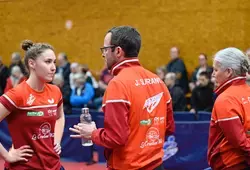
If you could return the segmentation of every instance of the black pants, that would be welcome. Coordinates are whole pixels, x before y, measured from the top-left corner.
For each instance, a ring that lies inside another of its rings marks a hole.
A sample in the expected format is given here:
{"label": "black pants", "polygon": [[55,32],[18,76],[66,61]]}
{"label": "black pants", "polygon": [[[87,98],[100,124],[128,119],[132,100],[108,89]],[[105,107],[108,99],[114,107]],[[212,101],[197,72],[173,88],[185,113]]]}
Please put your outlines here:
{"label": "black pants", "polygon": [[[65,170],[63,166],[61,166],[60,170]],[[8,170],[10,169],[4,168],[4,170]]]}

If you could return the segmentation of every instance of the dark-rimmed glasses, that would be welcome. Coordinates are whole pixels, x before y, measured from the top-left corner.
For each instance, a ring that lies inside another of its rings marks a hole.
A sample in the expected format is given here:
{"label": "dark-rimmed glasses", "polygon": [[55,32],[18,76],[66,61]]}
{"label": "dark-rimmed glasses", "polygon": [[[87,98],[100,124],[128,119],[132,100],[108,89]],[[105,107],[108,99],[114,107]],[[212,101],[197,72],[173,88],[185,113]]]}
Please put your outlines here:
{"label": "dark-rimmed glasses", "polygon": [[102,54],[103,53],[107,50],[106,49],[110,48],[114,48],[118,46],[116,45],[108,45],[110,46],[101,47],[100,49]]}

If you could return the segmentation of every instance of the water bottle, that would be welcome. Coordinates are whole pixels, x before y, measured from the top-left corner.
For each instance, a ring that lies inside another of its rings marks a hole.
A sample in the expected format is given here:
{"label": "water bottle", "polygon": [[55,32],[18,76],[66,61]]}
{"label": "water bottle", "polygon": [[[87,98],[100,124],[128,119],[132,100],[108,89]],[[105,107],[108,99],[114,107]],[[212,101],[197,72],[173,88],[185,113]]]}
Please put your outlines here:
{"label": "water bottle", "polygon": [[[91,116],[89,112],[89,108],[82,108],[82,113],[80,117],[80,122],[83,123],[87,124],[91,124],[92,120]],[[82,138],[82,146],[92,146],[93,144],[92,140],[89,140]]]}

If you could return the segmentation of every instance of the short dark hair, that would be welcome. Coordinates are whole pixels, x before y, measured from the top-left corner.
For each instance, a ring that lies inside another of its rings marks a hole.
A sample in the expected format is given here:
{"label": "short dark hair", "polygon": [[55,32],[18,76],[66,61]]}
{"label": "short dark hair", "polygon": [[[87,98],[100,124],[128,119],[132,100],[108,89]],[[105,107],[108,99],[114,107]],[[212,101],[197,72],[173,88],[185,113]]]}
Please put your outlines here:
{"label": "short dark hair", "polygon": [[107,32],[110,33],[111,33],[111,45],[120,46],[123,50],[125,53],[125,57],[137,57],[139,53],[141,45],[141,37],[139,33],[135,28],[128,26],[120,26],[118,27],[114,27]]}
{"label": "short dark hair", "polygon": [[200,73],[199,76],[204,76],[208,79],[210,79],[210,77],[208,73],[209,72],[204,71]]}

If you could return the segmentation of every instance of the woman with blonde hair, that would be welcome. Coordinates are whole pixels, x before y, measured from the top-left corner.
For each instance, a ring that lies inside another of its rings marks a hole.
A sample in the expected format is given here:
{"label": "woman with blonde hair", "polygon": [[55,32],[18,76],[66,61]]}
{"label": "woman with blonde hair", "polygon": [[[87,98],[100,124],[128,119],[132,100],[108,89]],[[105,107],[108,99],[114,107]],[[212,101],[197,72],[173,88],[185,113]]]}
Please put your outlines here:
{"label": "woman with blonde hair", "polygon": [[29,71],[29,78],[10,90],[0,97],[0,121],[6,118],[13,145],[9,152],[0,144],[0,156],[8,163],[6,168],[10,170],[38,169],[49,170],[63,170],[60,160],[61,147],[60,145],[63,133],[65,120],[64,116],[62,96],[60,90],[57,86],[49,84],[53,79],[56,69],[55,63],[56,59],[53,48],[51,45],[44,43],[34,43],[29,40],[27,40],[22,43],[22,47],[25,51],[25,64]]}

